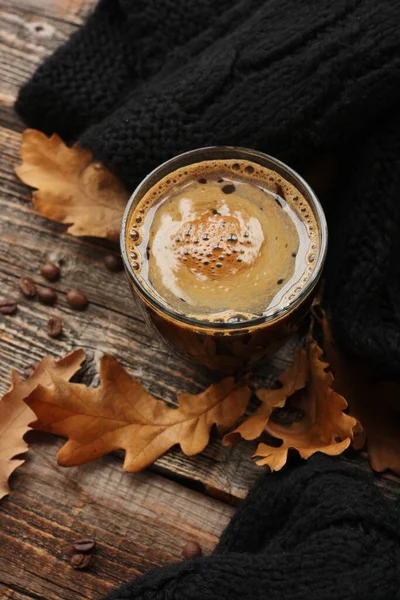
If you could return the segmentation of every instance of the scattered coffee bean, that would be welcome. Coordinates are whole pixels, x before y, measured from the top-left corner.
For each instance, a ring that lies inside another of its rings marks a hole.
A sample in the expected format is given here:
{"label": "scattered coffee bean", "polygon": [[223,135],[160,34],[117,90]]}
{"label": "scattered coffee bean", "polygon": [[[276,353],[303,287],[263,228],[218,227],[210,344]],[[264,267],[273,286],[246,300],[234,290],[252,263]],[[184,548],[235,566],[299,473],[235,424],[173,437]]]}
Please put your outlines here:
{"label": "scattered coffee bean", "polygon": [[38,288],[37,291],[37,295],[39,299],[42,303],[47,305],[51,305],[55,303],[57,299],[57,295],[55,291],[49,288]]}
{"label": "scattered coffee bean", "polygon": [[86,568],[90,565],[91,561],[91,555],[87,554],[85,554],[77,553],[72,556],[70,562],[71,566],[75,569],[81,570]]}
{"label": "scattered coffee bean", "polygon": [[57,280],[60,276],[60,271],[59,267],[55,264],[51,262],[47,262],[41,267],[40,272],[43,277],[49,281],[53,281]]}
{"label": "scattered coffee bean", "polygon": [[188,541],[184,546],[182,552],[182,556],[186,559],[191,559],[203,556],[203,552],[201,547],[199,543],[194,541]]}
{"label": "scattered coffee bean", "polygon": [[69,305],[73,308],[77,310],[82,310],[86,307],[88,303],[88,299],[86,295],[80,291],[75,289],[71,289],[67,294],[66,298]]}
{"label": "scattered coffee bean", "polygon": [[298,408],[286,407],[276,408],[271,414],[270,418],[274,423],[288,426],[300,421],[304,418],[304,410]]}
{"label": "scattered coffee bean", "polygon": [[4,314],[5,315],[9,315],[15,313],[17,309],[17,304],[14,300],[6,299],[2,298],[1,300],[0,298],[0,313]]}
{"label": "scattered coffee bean", "polygon": [[76,552],[85,554],[86,553],[90,553],[95,547],[95,540],[94,540],[90,538],[83,538],[75,541],[72,545],[73,548]]}
{"label": "scattered coffee bean", "polygon": [[111,272],[118,272],[122,270],[123,268],[123,263],[121,257],[118,255],[113,255],[109,254],[111,255],[106,255],[104,258],[104,262],[107,269]]}
{"label": "scattered coffee bean", "polygon": [[51,317],[48,321],[47,328],[47,332],[50,337],[54,338],[59,337],[62,333],[63,327],[62,322],[59,318],[55,317]]}
{"label": "scattered coffee bean", "polygon": [[33,298],[36,294],[36,288],[35,284],[32,279],[28,278],[29,277],[25,277],[20,279],[19,284],[20,291],[21,291],[23,295],[29,298]]}

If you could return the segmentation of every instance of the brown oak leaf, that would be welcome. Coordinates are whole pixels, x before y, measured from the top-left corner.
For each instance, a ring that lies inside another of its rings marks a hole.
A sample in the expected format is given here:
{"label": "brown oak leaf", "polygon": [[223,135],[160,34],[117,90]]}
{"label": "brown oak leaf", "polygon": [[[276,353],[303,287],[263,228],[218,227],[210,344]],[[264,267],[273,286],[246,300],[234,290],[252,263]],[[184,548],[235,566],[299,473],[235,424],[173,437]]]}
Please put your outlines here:
{"label": "brown oak leaf", "polygon": [[30,428],[29,424],[35,416],[33,412],[23,400],[39,385],[49,386],[55,376],[60,380],[69,380],[79,369],[85,357],[83,350],[78,350],[69,354],[57,362],[50,356],[44,357],[30,377],[23,381],[17,372],[11,371],[11,388],[0,401],[0,499],[11,492],[7,481],[12,472],[25,461],[21,459],[14,459],[14,457],[27,451],[28,447],[23,437]]}
{"label": "brown oak leaf", "polygon": [[64,144],[60,137],[54,134],[49,138],[40,131],[29,129],[22,134],[21,156],[23,163],[15,169],[17,176],[26,184],[37,189],[33,192],[32,199],[35,208],[46,218],[69,225],[68,232],[75,236],[92,236],[118,240],[122,215],[129,196],[127,192],[117,178],[98,162],[92,162],[92,156],[90,151],[77,146],[69,147]]}
{"label": "brown oak leaf", "polygon": [[69,438],[57,455],[58,463],[63,466],[80,465],[118,449],[126,450],[124,465],[126,471],[140,471],[153,462],[175,444],[179,444],[186,455],[193,455],[202,451],[208,443],[211,428],[214,424],[224,428],[231,427],[244,412],[250,395],[249,387],[236,383],[231,376],[211,386],[199,395],[179,394],[179,408],[171,408],[167,404],[152,397],[137,381],[133,380],[118,362],[112,356],[104,356],[100,363],[100,387],[90,388],[80,384],[67,383],[57,378],[50,387],[37,387],[28,398],[27,402],[38,418],[33,427]]}
{"label": "brown oak leaf", "polygon": [[286,462],[289,448],[293,448],[297,450],[302,458],[306,459],[318,451],[330,455],[337,455],[343,452],[351,443],[359,425],[357,420],[343,412],[347,407],[346,400],[332,388],[333,376],[327,369],[329,365],[322,360],[323,351],[315,341],[311,341],[308,348],[310,369],[310,374],[308,383],[304,393],[298,392],[291,401],[291,407],[304,410],[304,419],[287,427],[269,421],[266,428],[268,434],[282,441],[280,447],[273,447],[263,443],[259,444],[254,457],[259,457],[257,465],[267,465],[273,470],[280,470]]}
{"label": "brown oak leaf", "polygon": [[256,395],[262,402],[254,414],[249,417],[233,431],[225,435],[223,442],[224,445],[236,445],[241,439],[252,440],[258,438],[265,429],[270,418],[272,412],[275,408],[284,406],[287,398],[291,396],[297,391],[305,387],[308,377],[309,366],[307,352],[303,349],[298,349],[294,363],[278,378],[283,387],[276,389],[261,389],[257,390]]}
{"label": "brown oak leaf", "polygon": [[320,320],[324,336],[324,350],[335,376],[334,385],[335,390],[344,395],[349,405],[349,413],[360,421],[363,429],[362,433],[356,437],[353,444],[357,450],[362,448],[367,440],[367,447],[370,464],[372,469],[378,472],[382,472],[389,469],[400,476],[400,383],[393,381],[384,381],[374,378],[365,366],[359,365],[344,356],[333,337],[330,324],[325,314],[321,310],[322,316]]}

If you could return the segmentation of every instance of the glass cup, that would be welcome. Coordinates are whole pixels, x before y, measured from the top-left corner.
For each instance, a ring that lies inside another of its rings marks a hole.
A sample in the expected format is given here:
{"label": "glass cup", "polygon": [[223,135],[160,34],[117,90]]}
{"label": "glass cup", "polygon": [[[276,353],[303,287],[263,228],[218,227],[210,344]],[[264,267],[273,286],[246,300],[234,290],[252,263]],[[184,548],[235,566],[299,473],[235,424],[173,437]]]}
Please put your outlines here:
{"label": "glass cup", "polygon": [[[193,150],[172,158],[155,169],[142,181],[131,196],[124,213],[120,238],[123,261],[128,280],[134,295],[138,300],[146,321],[159,338],[182,355],[206,366],[227,373],[231,373],[259,362],[272,354],[296,331],[307,312],[314,297],[321,275],[327,248],[327,225],[323,210],[315,193],[303,178],[288,166],[276,159],[260,152],[244,148],[222,146],[224,147],[210,147]],[[147,286],[137,277],[129,262],[127,243],[127,231],[131,213],[147,191],[161,179],[177,169],[207,160],[223,160],[226,159],[246,159],[275,171],[291,183],[303,194],[313,211],[318,227],[320,239],[320,247],[313,272],[299,294],[279,309],[269,314],[251,319],[245,322],[200,322],[177,312],[158,301]]]}

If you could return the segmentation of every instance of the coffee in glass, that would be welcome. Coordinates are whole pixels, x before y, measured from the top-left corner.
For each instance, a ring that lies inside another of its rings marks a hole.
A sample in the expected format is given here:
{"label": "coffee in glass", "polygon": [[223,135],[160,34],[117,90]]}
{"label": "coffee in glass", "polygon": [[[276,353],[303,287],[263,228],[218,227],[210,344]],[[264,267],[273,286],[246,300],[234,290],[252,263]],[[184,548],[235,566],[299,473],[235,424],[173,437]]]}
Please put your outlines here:
{"label": "coffee in glass", "polygon": [[275,159],[254,151],[238,148],[218,147],[191,151],[164,163],[141,183],[129,201],[124,217],[121,238],[123,258],[130,283],[140,298],[147,320],[162,338],[189,357],[212,368],[229,372],[260,360],[274,351],[296,329],[307,310],[320,275],[326,250],[326,225],[323,212],[313,191],[295,172]]}

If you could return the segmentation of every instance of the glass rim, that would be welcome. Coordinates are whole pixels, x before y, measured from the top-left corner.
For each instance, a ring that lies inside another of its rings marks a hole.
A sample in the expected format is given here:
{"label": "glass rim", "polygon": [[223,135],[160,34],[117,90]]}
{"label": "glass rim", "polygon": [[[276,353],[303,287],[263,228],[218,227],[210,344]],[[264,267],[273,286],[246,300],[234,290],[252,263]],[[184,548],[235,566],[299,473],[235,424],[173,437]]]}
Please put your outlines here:
{"label": "glass rim", "polygon": [[[131,195],[125,208],[122,220],[120,234],[120,246],[125,270],[139,295],[147,303],[158,312],[173,320],[200,330],[225,330],[234,331],[247,330],[279,320],[294,311],[309,295],[314,289],[320,278],[327,252],[328,232],[325,215],[317,195],[304,178],[288,165],[272,156],[259,151],[237,146],[208,146],[191,150],[175,156],[162,163],[154,169],[140,182]],[[285,305],[269,314],[252,318],[246,321],[236,322],[201,321],[184,315],[162,303],[150,293],[138,278],[129,261],[126,241],[129,218],[135,204],[155,183],[179,167],[178,163],[183,160],[189,160],[186,165],[207,160],[218,160],[201,156],[211,152],[231,153],[230,159],[241,158],[257,162],[257,158],[271,162],[271,168],[279,167],[278,173],[284,177],[288,174],[290,182],[301,190],[314,213],[318,225],[320,236],[320,246],[314,270],[299,294]],[[197,161],[195,157],[203,157]],[[173,167],[168,171],[169,166]]]}

